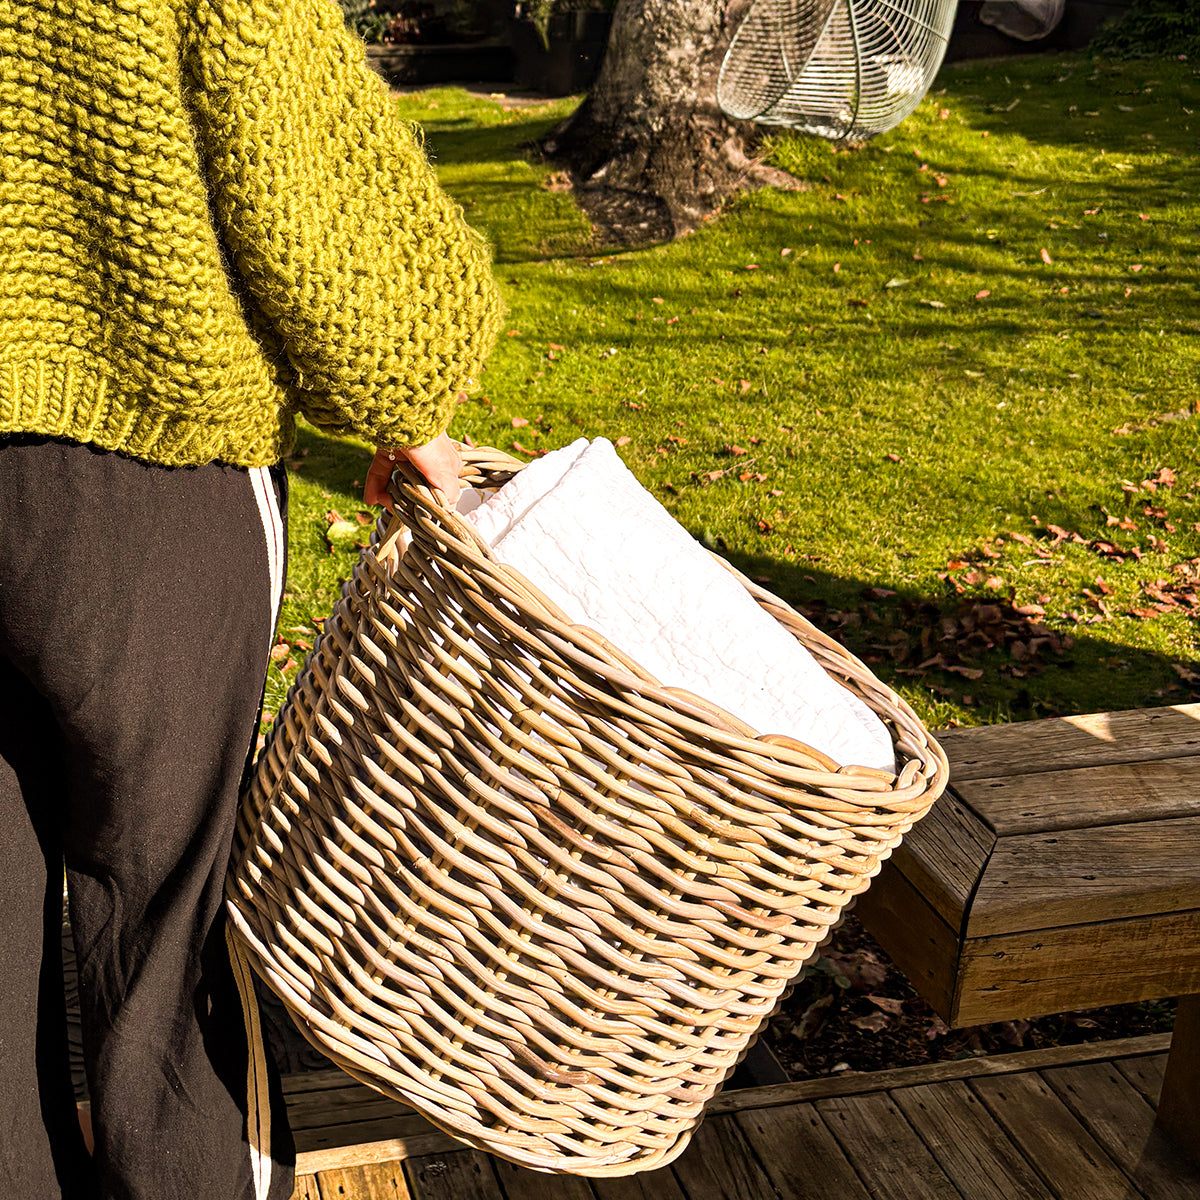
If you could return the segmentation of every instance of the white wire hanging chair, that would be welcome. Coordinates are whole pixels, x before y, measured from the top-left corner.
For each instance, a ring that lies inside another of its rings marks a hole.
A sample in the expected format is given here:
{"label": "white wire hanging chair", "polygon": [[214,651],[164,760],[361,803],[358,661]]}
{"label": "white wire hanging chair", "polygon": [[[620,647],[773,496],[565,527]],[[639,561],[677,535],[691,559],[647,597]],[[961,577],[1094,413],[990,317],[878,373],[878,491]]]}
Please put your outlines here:
{"label": "white wire hanging chair", "polygon": [[727,114],[737,119],[789,127],[832,140],[861,140],[893,128],[915,109],[929,87],[943,59],[958,0],[755,0],[733,39],[723,63],[718,82],[718,103]]}

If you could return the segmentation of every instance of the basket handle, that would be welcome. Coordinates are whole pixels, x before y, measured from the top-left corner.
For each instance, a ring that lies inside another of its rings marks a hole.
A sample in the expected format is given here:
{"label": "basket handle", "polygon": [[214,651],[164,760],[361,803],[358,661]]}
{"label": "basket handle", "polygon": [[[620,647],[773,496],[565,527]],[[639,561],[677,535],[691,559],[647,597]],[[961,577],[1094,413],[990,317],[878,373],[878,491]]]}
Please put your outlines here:
{"label": "basket handle", "polygon": [[[403,539],[420,524],[429,525],[431,519],[458,542],[461,552],[473,548],[475,558],[506,574],[507,586],[519,593],[522,600],[536,605],[557,622],[570,626],[570,619],[559,607],[515,572],[510,572],[494,558],[490,546],[479,534],[472,523],[460,516],[441,491],[433,487],[410,461],[399,459],[388,486],[395,505],[380,539],[377,555],[384,562],[403,547]],[[463,461],[459,477],[464,484],[482,487],[500,487],[527,465],[498,449],[456,443]]]}
{"label": "basket handle", "polygon": [[[462,461],[459,477],[461,483],[468,486],[497,487],[502,486],[527,464],[497,449],[454,442]],[[394,501],[402,501],[403,497],[397,485],[397,476],[401,476],[406,483],[420,490],[427,499],[436,501],[439,507],[451,512],[443,492],[432,486],[420,471],[406,458],[400,457],[395,460],[388,489]]]}

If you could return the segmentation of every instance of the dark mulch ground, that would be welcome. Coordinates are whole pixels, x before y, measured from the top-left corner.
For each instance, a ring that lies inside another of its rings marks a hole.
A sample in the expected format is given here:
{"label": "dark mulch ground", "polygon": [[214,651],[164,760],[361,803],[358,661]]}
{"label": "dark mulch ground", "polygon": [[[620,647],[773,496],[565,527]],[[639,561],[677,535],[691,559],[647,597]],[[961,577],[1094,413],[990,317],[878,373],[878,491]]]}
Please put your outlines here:
{"label": "dark mulch ground", "polygon": [[764,1038],[792,1080],[852,1070],[866,1071],[1170,1031],[1174,1017],[1174,1001],[1156,1001],[950,1030],[939,1019],[851,914],[823,949],[770,1024]]}

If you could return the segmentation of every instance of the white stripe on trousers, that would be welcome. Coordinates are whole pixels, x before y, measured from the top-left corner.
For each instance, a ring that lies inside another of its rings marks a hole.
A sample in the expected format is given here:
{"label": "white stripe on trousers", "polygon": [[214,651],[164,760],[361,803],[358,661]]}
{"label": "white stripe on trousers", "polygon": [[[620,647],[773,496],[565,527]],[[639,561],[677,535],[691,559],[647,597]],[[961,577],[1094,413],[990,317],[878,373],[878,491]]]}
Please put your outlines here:
{"label": "white stripe on trousers", "polygon": [[256,501],[263,524],[267,547],[271,595],[270,633],[272,637],[282,598],[283,574],[285,559],[285,531],[268,468],[252,468],[249,473],[254,487]]}
{"label": "white stripe on trousers", "polygon": [[[269,1193],[272,1170],[270,1135],[271,1118],[269,1092],[266,1069],[266,1054],[251,969],[231,928],[226,926],[226,942],[242,1006],[248,1050],[247,1085],[247,1132],[256,1200],[266,1200]],[[249,473],[264,531],[268,560],[270,599],[268,649],[273,638],[282,600],[286,534],[268,468],[252,468]]]}

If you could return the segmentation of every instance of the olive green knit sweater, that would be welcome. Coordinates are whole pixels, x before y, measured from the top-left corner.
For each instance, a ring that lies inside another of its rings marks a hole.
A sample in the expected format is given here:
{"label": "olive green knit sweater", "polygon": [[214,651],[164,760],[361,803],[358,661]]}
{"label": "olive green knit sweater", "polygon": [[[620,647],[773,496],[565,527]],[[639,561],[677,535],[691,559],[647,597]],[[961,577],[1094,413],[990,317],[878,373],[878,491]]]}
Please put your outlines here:
{"label": "olive green knit sweater", "polygon": [[0,435],[22,432],[65,437],[171,466],[221,461],[250,467],[274,462],[290,445],[297,410],[323,429],[393,445],[422,444],[446,428],[455,396],[478,371],[497,330],[499,307],[484,246],[439,188],[412,129],[401,122],[332,0],[0,0]]}

